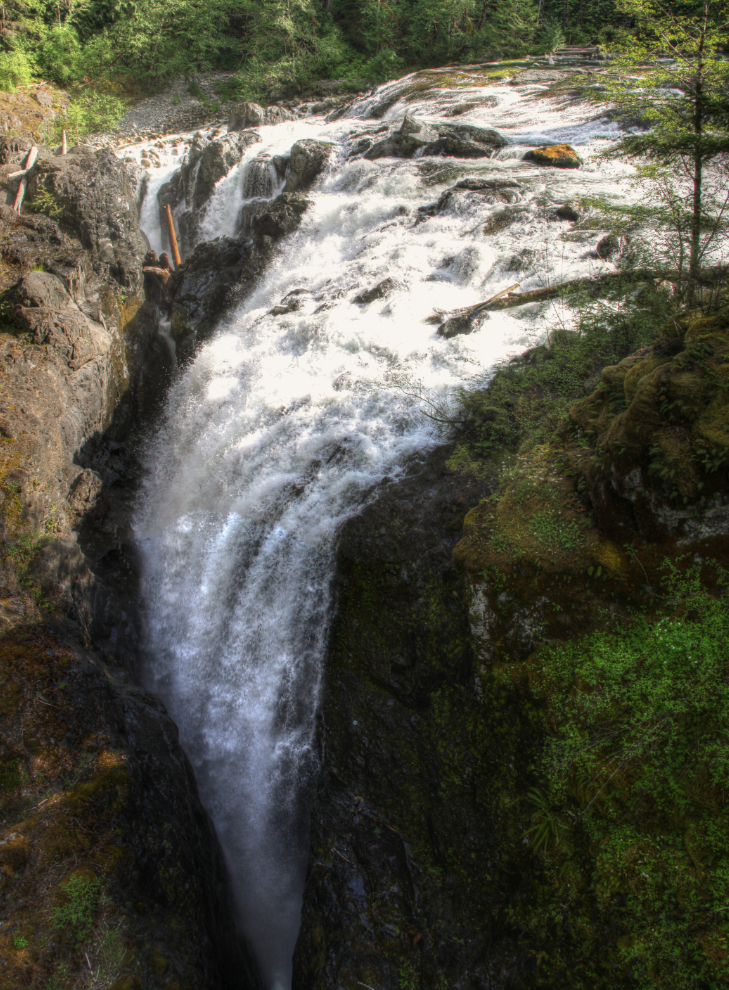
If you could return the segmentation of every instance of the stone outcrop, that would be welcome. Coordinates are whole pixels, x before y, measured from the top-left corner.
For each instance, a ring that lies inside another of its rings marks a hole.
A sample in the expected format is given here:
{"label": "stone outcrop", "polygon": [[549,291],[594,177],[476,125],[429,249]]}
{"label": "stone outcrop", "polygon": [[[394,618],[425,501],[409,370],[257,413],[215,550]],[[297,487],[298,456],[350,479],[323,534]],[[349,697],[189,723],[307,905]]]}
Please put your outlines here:
{"label": "stone outcrop", "polygon": [[249,295],[269,260],[271,249],[277,241],[297,228],[310,202],[299,195],[285,192],[269,203],[253,221],[253,238],[221,238],[201,244],[170,279],[166,287],[171,321],[170,334],[175,343],[177,360],[183,361],[189,358],[216,327],[224,314],[231,311]]}
{"label": "stone outcrop", "polygon": [[0,989],[15,990],[21,986],[52,985],[60,979],[84,986],[89,967],[110,986],[120,988],[187,987],[203,990],[257,986],[255,977],[238,943],[228,889],[212,826],[200,804],[191,768],[179,745],[176,728],[157,698],[136,687],[80,642],[74,622],[40,619],[29,610],[4,634],[0,648],[0,742],[0,895],[3,901],[3,924],[0,930]]}
{"label": "stone outcrop", "polygon": [[523,161],[530,162],[537,165],[561,168],[578,168],[583,164],[574,148],[567,144],[559,144],[530,150],[522,157]]}
{"label": "stone outcrop", "polygon": [[505,917],[524,890],[514,862],[524,844],[505,792],[516,798],[528,787],[528,750],[520,733],[518,694],[496,694],[476,659],[469,622],[467,580],[451,561],[465,510],[489,492],[488,482],[450,472],[445,465],[449,450],[440,450],[402,481],[384,486],[360,516],[345,523],[338,552],[338,608],[332,631],[321,715],[323,772],[312,814],[311,852],[294,973],[294,990],[363,985],[391,990],[404,986],[528,986],[534,964]]}
{"label": "stone outcrop", "polygon": [[[94,269],[99,276],[112,279],[129,290],[135,291],[139,288],[141,261],[147,246],[138,226],[139,207],[144,190],[145,173],[143,169],[121,162],[109,148],[96,153],[79,147],[62,156],[41,153],[29,180],[27,196],[31,200],[40,199],[40,211],[50,210],[55,220],[76,233],[84,249],[89,252]],[[12,155],[16,162],[20,162],[22,155]],[[8,201],[14,193],[8,192]]]}

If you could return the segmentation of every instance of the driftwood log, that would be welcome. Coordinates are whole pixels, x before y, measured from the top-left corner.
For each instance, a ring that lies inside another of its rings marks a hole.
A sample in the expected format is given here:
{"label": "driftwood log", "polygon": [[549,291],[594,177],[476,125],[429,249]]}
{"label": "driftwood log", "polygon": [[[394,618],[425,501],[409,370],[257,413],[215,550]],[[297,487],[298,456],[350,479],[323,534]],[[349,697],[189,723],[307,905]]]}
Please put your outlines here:
{"label": "driftwood log", "polygon": [[13,210],[20,214],[25,193],[27,188],[28,174],[37,159],[38,149],[35,145],[29,150],[23,170],[21,172],[21,177],[20,182],[13,205]]}
{"label": "driftwood log", "polygon": [[[512,308],[536,302],[546,302],[559,297],[582,291],[595,298],[622,284],[653,281],[678,282],[687,280],[687,275],[675,270],[636,269],[609,273],[594,277],[587,277],[576,279],[539,289],[518,293],[511,290],[519,286],[512,286],[483,302],[451,313],[436,313],[426,322],[439,323],[438,333],[446,338],[472,332],[486,316],[490,312]],[[729,266],[723,265],[706,268],[695,278],[701,285],[715,285],[729,276]]]}

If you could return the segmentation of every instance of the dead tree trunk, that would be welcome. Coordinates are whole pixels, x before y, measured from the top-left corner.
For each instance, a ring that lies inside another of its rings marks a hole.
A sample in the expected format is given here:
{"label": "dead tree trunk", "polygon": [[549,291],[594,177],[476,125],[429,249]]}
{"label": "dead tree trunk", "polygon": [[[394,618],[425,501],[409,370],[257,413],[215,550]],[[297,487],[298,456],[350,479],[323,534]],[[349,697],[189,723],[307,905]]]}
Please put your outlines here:
{"label": "dead tree trunk", "polygon": [[34,164],[38,154],[38,148],[34,145],[28,153],[25,164],[24,169],[13,205],[13,210],[20,214],[27,186],[28,178],[28,173]]}
{"label": "dead tree trunk", "polygon": [[175,230],[174,221],[170,205],[166,204],[164,208],[168,226],[168,232],[173,259],[176,269],[182,264]]}

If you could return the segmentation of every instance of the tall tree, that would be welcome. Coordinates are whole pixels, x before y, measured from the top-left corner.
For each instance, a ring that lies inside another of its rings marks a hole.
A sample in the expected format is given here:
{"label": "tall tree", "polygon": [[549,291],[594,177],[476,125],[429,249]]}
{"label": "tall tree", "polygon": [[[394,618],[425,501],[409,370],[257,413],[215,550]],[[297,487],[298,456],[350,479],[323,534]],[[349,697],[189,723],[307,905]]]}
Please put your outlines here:
{"label": "tall tree", "polygon": [[707,168],[724,168],[729,152],[729,63],[722,55],[727,35],[727,12],[725,4],[716,0],[668,3],[661,0],[621,0],[621,10],[635,21],[633,30],[622,39],[614,66],[617,76],[606,95],[641,123],[642,131],[624,136],[614,153],[637,162],[643,174],[664,186],[678,224],[678,264],[686,270],[684,293],[689,304],[694,300],[700,268],[709,251],[716,246],[716,239],[729,202],[706,197]]}

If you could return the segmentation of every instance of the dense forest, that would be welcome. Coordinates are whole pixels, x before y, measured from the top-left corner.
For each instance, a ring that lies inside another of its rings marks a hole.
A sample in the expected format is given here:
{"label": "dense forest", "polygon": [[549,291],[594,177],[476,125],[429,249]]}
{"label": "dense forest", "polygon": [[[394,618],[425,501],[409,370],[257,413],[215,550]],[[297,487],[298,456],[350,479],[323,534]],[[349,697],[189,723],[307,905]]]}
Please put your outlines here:
{"label": "dense forest", "polygon": [[241,86],[250,92],[298,88],[317,78],[378,82],[412,67],[550,51],[565,42],[577,44],[605,40],[620,21],[613,0],[598,0],[589,6],[576,0],[12,0],[3,7],[1,35],[4,51],[0,56],[0,83],[5,89],[28,82],[33,74],[67,87],[103,82],[111,94],[132,95],[158,87],[172,78],[214,69],[240,72]]}

